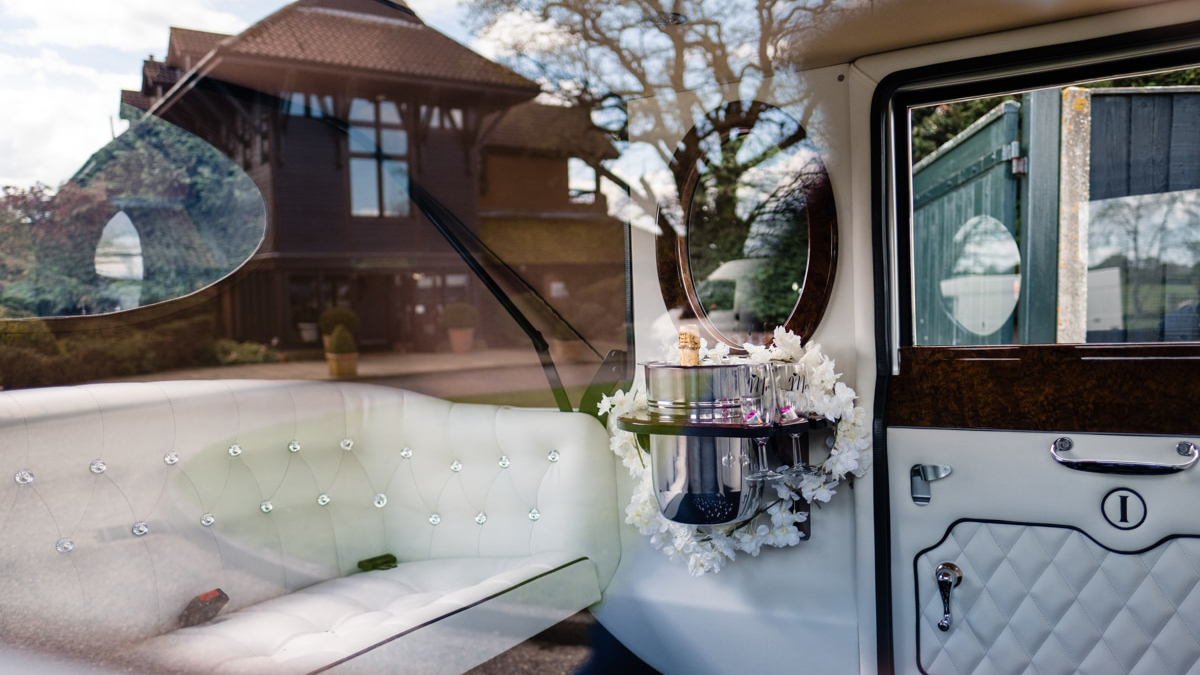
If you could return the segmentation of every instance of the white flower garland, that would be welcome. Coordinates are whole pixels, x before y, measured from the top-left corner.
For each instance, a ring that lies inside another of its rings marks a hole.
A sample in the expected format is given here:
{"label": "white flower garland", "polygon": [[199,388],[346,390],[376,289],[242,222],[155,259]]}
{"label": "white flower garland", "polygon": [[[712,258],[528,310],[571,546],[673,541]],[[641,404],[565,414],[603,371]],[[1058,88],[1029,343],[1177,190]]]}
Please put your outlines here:
{"label": "white flower garland", "polygon": [[[633,525],[672,560],[685,560],[692,576],[719,571],[725,563],[735,559],[738,551],[757,556],[763,546],[783,547],[797,545],[803,536],[796,524],[806,521],[807,513],[793,513],[792,505],[800,498],[810,503],[829,501],[840,483],[849,475],[861,477],[869,467],[869,427],[864,409],[855,405],[857,394],[840,380],[833,363],[816,344],[803,345],[799,337],[781,327],[776,329],[771,347],[745,345],[746,357],[730,357],[727,345],[719,344],[711,350],[703,340],[700,351],[701,363],[762,363],[773,361],[801,363],[807,379],[799,407],[807,415],[820,415],[836,425],[829,457],[808,473],[797,477],[791,475],[775,484],[776,498],[746,522],[725,526],[698,526],[675,523],[662,516],[655,497],[649,460],[637,444],[636,434],[616,428],[616,418],[647,406],[645,392],[639,389],[603,397],[599,405],[600,414],[609,414],[610,445],[636,482],[626,513],[626,522]],[[679,350],[675,341],[664,345],[664,362],[679,363]]]}

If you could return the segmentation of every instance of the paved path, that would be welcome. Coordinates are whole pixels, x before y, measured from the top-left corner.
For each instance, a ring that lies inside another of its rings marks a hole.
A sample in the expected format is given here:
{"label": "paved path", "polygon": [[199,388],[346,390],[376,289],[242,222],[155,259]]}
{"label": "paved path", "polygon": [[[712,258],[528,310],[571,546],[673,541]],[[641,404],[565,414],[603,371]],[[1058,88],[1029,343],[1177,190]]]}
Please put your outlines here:
{"label": "paved path", "polygon": [[[405,388],[435,396],[449,398],[506,392],[549,390],[546,377],[534,352],[529,349],[475,350],[466,354],[369,352],[360,355],[357,377],[345,379]],[[247,364],[173,370],[116,379],[112,381],[148,381],[206,379],[281,379],[334,380],[323,360],[288,360],[277,363]],[[599,365],[598,359],[557,365],[560,378],[567,387],[587,386]],[[547,392],[547,406],[554,402]]]}

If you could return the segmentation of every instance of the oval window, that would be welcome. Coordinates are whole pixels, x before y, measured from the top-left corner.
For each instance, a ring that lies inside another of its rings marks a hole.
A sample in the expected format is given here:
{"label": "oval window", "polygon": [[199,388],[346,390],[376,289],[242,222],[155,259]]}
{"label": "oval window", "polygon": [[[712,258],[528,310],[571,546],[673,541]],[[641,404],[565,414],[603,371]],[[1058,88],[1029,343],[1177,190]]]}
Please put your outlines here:
{"label": "oval window", "polygon": [[997,332],[1009,322],[1018,301],[1020,286],[1020,254],[1017,243],[1008,228],[994,217],[985,214],[972,217],[958,229],[949,243],[951,247],[950,266],[939,283],[943,307],[961,328],[976,336],[988,336]]}
{"label": "oval window", "polygon": [[[26,191],[9,189],[0,201],[0,230],[11,241],[7,253],[24,264],[0,267],[0,317],[52,317],[120,311],[181,298],[209,286],[232,273],[254,254],[267,231],[265,201],[254,180],[223,152],[188,131],[157,117],[143,116],[94,154],[70,180],[54,191],[39,186]],[[15,237],[36,224],[36,233]]]}
{"label": "oval window", "polygon": [[818,152],[803,126],[781,109],[761,102],[730,102],[709,113],[681,142],[671,164],[683,206],[684,233],[663,232],[675,240],[660,248],[659,271],[665,295],[678,288],[677,297],[668,297],[668,306],[682,306],[681,319],[698,321],[713,337],[735,347],[768,341],[775,327],[784,326],[804,337],[811,335],[824,311],[832,283],[836,252],[836,219],[828,174]]}

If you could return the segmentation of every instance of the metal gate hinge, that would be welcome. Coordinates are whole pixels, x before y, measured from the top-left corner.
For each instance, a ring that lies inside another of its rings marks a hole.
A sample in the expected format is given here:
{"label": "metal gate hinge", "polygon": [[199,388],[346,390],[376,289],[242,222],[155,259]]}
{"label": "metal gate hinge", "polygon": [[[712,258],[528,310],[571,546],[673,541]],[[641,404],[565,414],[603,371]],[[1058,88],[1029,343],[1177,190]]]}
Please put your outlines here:
{"label": "metal gate hinge", "polygon": [[1012,175],[1025,175],[1028,171],[1028,158],[1021,155],[1021,150],[1020,141],[1015,140],[1001,147],[1001,156],[1003,160],[1010,161],[1011,171]]}
{"label": "metal gate hinge", "polygon": [[914,503],[920,506],[929,504],[932,497],[930,483],[944,478],[952,474],[952,467],[947,465],[921,464],[912,466],[910,473],[910,485],[911,495]]}

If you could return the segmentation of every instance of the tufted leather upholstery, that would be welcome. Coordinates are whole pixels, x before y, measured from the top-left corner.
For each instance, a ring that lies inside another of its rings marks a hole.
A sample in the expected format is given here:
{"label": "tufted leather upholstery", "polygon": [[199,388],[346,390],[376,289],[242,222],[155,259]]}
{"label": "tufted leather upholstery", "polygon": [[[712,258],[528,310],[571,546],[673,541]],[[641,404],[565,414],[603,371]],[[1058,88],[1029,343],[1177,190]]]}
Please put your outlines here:
{"label": "tufted leather upholstery", "polygon": [[[1196,572],[1200,567],[1200,538],[1171,538],[1141,553],[1119,553],[1102,547],[1077,529],[1061,527],[964,521],[955,524],[944,541],[917,557],[916,570],[920,608],[919,649],[921,670],[932,675],[1011,673],[1121,673],[1149,675],[1196,672],[1200,665],[1200,598]],[[942,616],[942,605],[934,579],[934,568],[943,561],[955,562],[963,571],[963,583],[951,592],[953,623],[947,633],[935,626]]]}
{"label": "tufted leather upholstery", "polygon": [[[97,659],[128,656],[199,672],[304,673],[355,657],[338,668],[428,656],[461,671],[599,599],[619,556],[613,462],[603,427],[588,415],[452,403],[396,389],[351,383],[215,381],[106,384],[0,393],[0,474],[13,477],[0,482],[0,630],[6,643],[73,651]],[[181,609],[197,594],[220,587],[231,602],[213,623],[173,632]],[[392,552],[405,564],[393,570],[359,573],[358,560]],[[430,637],[465,629],[471,626],[477,651]]]}

